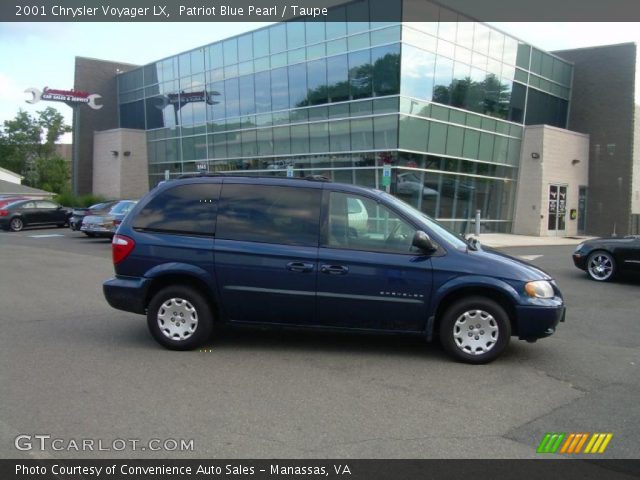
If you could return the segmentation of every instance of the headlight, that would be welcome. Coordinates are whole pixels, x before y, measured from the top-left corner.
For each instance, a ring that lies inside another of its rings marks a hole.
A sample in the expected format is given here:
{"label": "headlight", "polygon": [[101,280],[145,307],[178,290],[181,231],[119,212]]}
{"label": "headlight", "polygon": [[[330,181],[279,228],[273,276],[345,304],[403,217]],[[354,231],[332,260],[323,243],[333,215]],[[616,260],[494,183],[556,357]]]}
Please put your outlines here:
{"label": "headlight", "polygon": [[525,291],[527,295],[533,298],[552,298],[555,296],[553,287],[550,282],[542,280],[538,281],[529,282],[525,284]]}

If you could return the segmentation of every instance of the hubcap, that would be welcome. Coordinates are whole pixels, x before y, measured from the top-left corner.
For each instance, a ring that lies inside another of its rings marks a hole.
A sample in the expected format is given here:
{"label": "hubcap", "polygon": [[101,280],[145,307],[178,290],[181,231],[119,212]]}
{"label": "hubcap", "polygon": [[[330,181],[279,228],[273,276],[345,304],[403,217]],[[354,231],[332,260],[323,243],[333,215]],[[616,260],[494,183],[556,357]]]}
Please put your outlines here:
{"label": "hubcap", "polygon": [[12,228],[15,230],[20,230],[22,227],[22,221],[19,219],[13,219],[11,222]]}
{"label": "hubcap", "polygon": [[168,338],[175,341],[182,341],[188,339],[196,331],[198,324],[198,317],[196,309],[189,301],[179,298],[171,298],[163,303],[158,311],[157,318],[158,325],[162,333]]}
{"label": "hubcap", "polygon": [[608,255],[602,254],[596,254],[589,262],[589,273],[595,278],[599,280],[604,280],[608,279],[611,275],[613,271],[613,263],[611,259]]}
{"label": "hubcap", "polygon": [[499,331],[497,323],[494,317],[486,311],[480,310],[469,310],[460,315],[454,324],[453,335],[456,346],[465,353],[472,355],[479,355],[489,352],[495,345],[498,339]]}

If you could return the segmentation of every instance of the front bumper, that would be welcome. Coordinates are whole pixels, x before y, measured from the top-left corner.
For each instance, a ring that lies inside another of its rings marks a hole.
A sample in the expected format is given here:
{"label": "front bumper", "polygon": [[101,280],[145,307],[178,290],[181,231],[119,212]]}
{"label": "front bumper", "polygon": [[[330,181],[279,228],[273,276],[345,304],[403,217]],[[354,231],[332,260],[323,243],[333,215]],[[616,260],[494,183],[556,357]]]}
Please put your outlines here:
{"label": "front bumper", "polygon": [[103,292],[106,299],[110,306],[117,309],[133,313],[144,314],[146,309],[146,300],[149,280],[144,278],[130,277],[115,277],[108,280],[103,283]]}
{"label": "front bumper", "polygon": [[587,255],[582,254],[579,252],[575,252],[572,254],[572,258],[575,266],[578,268],[586,271],[587,269]]}
{"label": "front bumper", "polygon": [[559,322],[564,322],[566,315],[566,306],[562,303],[556,306],[516,306],[517,322],[517,329],[518,338],[524,340],[534,340],[550,336],[554,333]]}

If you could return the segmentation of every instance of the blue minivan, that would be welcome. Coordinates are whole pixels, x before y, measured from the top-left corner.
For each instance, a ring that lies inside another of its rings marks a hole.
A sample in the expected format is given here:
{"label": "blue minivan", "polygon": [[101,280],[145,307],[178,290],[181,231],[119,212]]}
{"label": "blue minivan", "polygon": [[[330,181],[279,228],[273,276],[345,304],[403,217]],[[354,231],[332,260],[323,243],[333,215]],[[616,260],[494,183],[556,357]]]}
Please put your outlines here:
{"label": "blue minivan", "polygon": [[177,350],[195,349],[210,338],[215,323],[419,335],[429,340],[438,337],[445,350],[457,360],[475,364],[490,362],[504,351],[513,335],[530,342],[551,335],[565,315],[563,298],[553,278],[538,268],[464,239],[393,196],[374,189],[331,182],[322,177],[294,178],[203,175],[164,182],[142,198],[121,224],[111,244],[116,275],[103,284],[105,297],[113,308],[146,315],[150,333],[162,346]]}

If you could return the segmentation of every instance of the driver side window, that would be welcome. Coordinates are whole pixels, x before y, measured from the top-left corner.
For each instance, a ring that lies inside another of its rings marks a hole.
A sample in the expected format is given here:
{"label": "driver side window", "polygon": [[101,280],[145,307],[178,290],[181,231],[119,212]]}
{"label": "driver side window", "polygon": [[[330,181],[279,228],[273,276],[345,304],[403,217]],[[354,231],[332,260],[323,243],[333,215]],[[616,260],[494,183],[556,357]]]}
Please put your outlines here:
{"label": "driver side window", "polygon": [[386,207],[371,199],[357,195],[335,192],[331,192],[329,206],[328,236],[327,247],[390,253],[396,253],[409,254],[412,250],[411,246],[415,229],[403,219]]}

